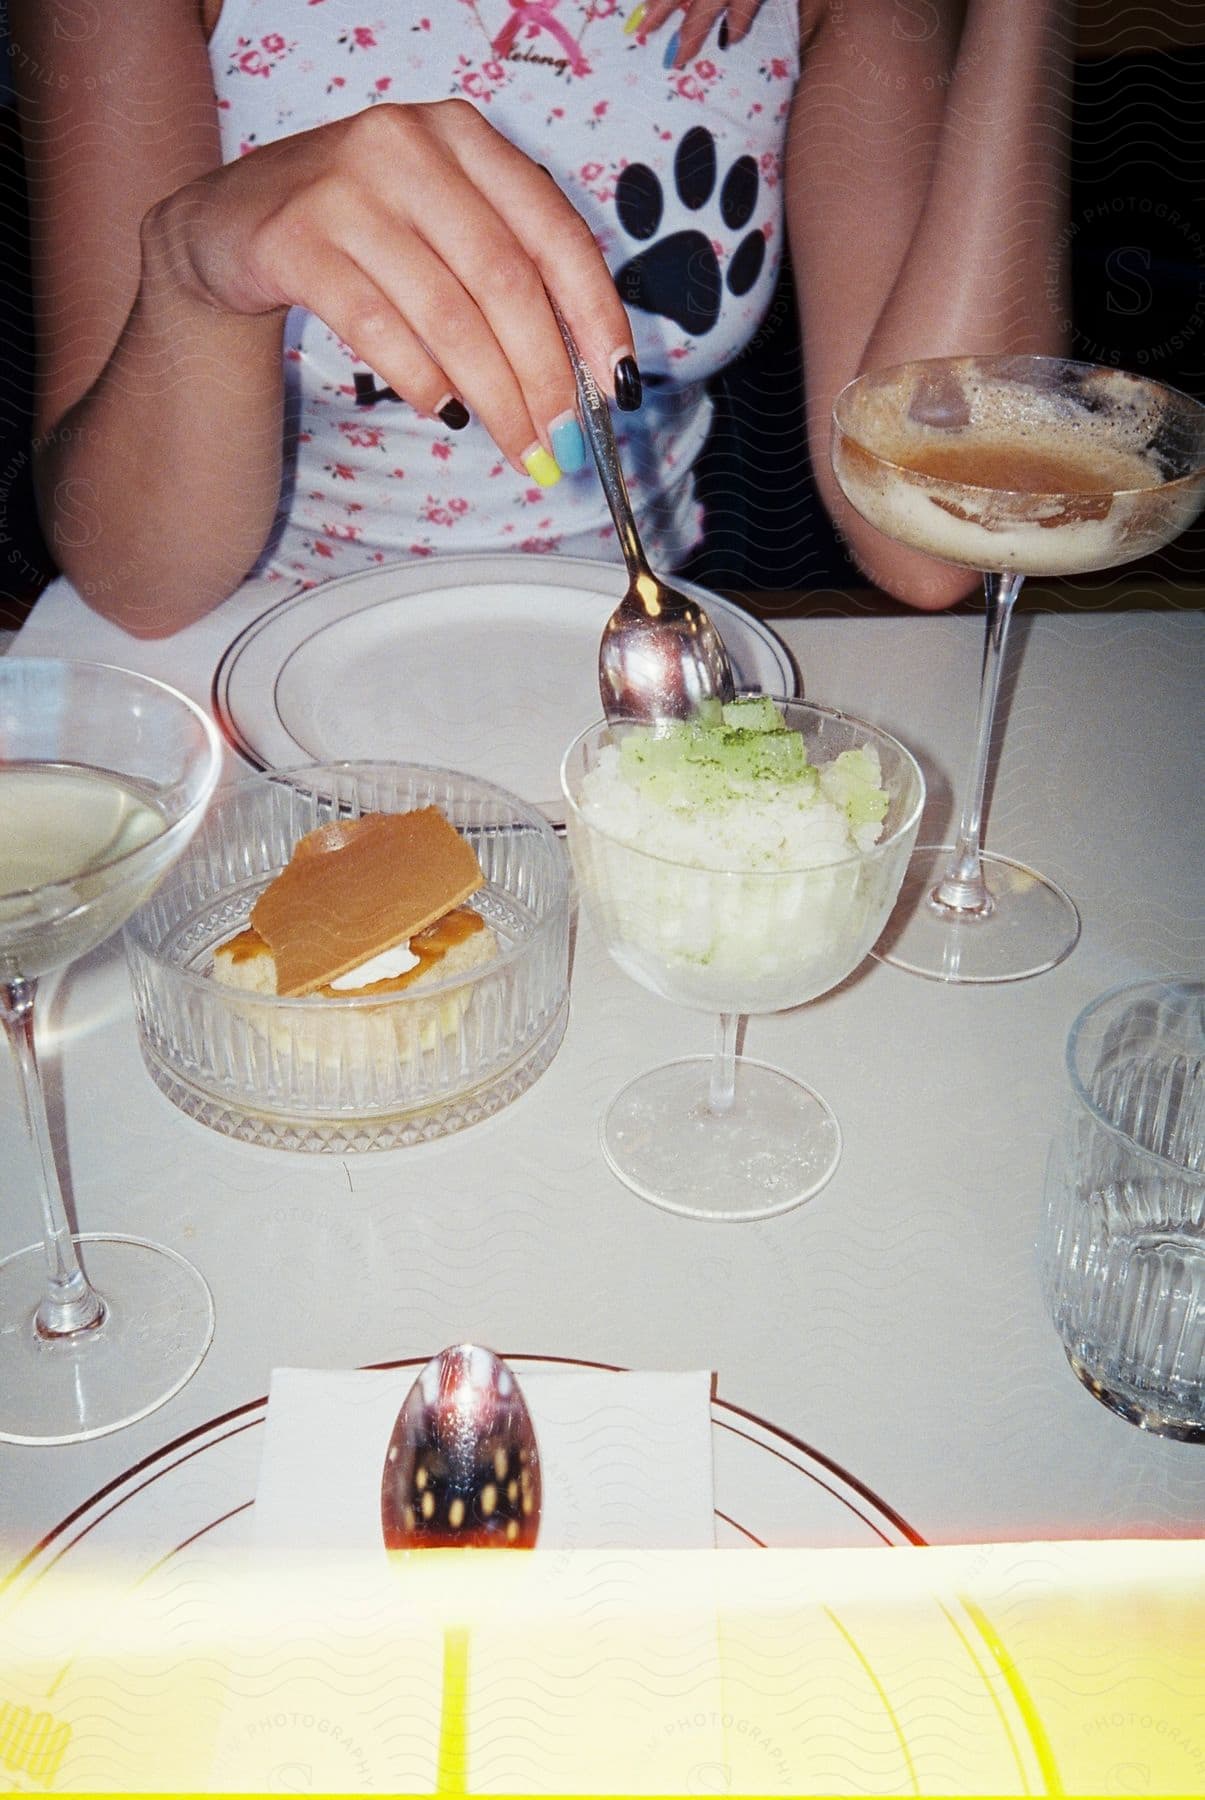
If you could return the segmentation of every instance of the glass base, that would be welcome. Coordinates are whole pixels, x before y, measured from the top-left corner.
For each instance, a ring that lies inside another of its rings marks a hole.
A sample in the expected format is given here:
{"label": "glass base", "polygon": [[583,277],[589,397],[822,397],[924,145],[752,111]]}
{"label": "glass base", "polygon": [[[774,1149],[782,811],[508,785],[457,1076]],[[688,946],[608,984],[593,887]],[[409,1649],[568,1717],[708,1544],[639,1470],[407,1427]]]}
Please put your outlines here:
{"label": "glass base", "polygon": [[812,1090],[783,1071],[743,1057],[736,1058],[735,1104],[727,1114],[712,1114],[707,1103],[712,1057],[702,1055],[681,1059],[642,1074],[618,1094],[602,1118],[602,1149],[612,1170],[636,1194],[667,1211],[689,1217],[727,1222],[762,1220],[784,1212],[813,1197],[833,1175],[842,1150],[840,1127],[826,1103]]}
{"label": "glass base", "polygon": [[1024,979],[1052,969],[1072,951],[1080,935],[1080,917],[1072,901],[1056,884],[1022,863],[991,853],[982,854],[982,870],[992,905],[982,914],[959,914],[932,901],[931,895],[954,853],[953,846],[918,846],[909,864],[895,909],[872,955],[879,960],[918,975],[954,984],[989,984]]}
{"label": "glass base", "polygon": [[46,1287],[46,1254],[40,1242],[0,1260],[0,1441],[44,1445],[74,1443],[104,1435],[142,1419],[177,1394],[200,1366],[214,1334],[214,1305],[209,1287],[197,1270],[174,1250],[138,1238],[103,1234],[83,1234],[74,1238],[86,1275],[105,1302],[107,1314],[100,1325],[75,1337],[48,1342],[36,1334],[33,1317]]}
{"label": "glass base", "polygon": [[1110,1410],[1133,1425],[1152,1434],[1186,1442],[1205,1443],[1205,1418],[1163,1409],[1153,1402],[1147,1403],[1113,1388],[1090,1371],[1070,1349],[1064,1346],[1068,1362],[1076,1377],[1093,1396]]}

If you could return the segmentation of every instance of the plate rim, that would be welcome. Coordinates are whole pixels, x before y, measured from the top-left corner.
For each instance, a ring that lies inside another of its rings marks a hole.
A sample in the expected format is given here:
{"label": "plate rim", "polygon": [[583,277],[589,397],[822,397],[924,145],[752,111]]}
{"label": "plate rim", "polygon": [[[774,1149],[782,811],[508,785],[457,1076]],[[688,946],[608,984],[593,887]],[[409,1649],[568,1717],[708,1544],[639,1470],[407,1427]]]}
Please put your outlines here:
{"label": "plate rim", "polygon": [[[616,602],[623,593],[623,565],[602,560],[504,551],[484,554],[435,556],[429,559],[398,559],[307,586],[297,586],[257,614],[224,646],[210,681],[210,702],[219,727],[230,748],[254,769],[265,773],[283,765],[265,760],[236,718],[229,694],[239,659],[255,640],[271,629],[289,609],[316,599],[338,598],[358,586],[398,577],[415,582],[417,591],[428,595],[450,587],[510,585],[572,586],[575,572],[587,579],[616,581]],[[777,691],[798,699],[803,693],[803,680],[797,661],[785,642],[763,622],[724,596],[683,579],[676,584],[686,594],[736,617],[781,669],[785,682]],[[365,603],[365,609],[410,597],[406,590]],[[596,586],[585,590],[603,595],[608,588]],[[300,745],[296,748],[302,757],[313,754]],[[358,610],[353,601],[344,617]],[[547,801],[530,800],[529,804],[547,806]],[[280,728],[291,736],[281,719]]]}
{"label": "plate rim", "polygon": [[[229,1427],[233,1428],[211,1439],[215,1442],[265,1424],[269,1396],[265,1393],[198,1423],[109,1478],[61,1518],[0,1575],[0,1602],[20,1584],[22,1595],[55,1567],[77,1542],[126,1500],[120,1499],[90,1522],[82,1533],[50,1555],[52,1548],[73,1526],[137,1476],[156,1469],[148,1478],[154,1480],[203,1452],[207,1445],[196,1442]],[[710,1401],[712,1426],[757,1441],[726,1418],[717,1418],[717,1410],[742,1423],[753,1425],[846,1485],[878,1518],[868,1516],[813,1471],[794,1462],[795,1470],[820,1484],[882,1540],[883,1548],[922,1548],[928,1543],[900,1512],[845,1467],[793,1433],[738,1404],[724,1399],[713,1387]],[[632,1373],[630,1365],[552,1354],[517,1350],[502,1353],[509,1363],[595,1370],[610,1373]],[[430,1357],[418,1355],[358,1365],[360,1373],[422,1368]],[[222,1520],[214,1518],[171,1549],[158,1553],[157,1562],[173,1555]],[[752,1535],[716,1508],[716,1512],[745,1536]],[[889,1536],[879,1521],[884,1521],[900,1534],[900,1541]],[[254,1496],[222,1517],[254,1504]],[[759,1447],[781,1455],[785,1452],[764,1444]],[[180,1450],[187,1453],[170,1461]]]}

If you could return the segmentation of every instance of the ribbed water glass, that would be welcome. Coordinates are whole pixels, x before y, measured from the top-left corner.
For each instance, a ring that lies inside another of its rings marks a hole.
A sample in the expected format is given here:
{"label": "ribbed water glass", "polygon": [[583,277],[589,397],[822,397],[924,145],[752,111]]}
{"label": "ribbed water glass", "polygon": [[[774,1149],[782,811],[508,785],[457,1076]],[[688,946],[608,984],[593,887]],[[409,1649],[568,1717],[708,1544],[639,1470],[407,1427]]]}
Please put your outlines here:
{"label": "ribbed water glass", "polygon": [[1205,981],[1171,979],[1126,986],[1106,994],[1085,1008],[1071,1031],[1066,1054],[1070,1091],[1064,1128],[1050,1151],[1042,1245],[1043,1282],[1048,1303],[1074,1373],[1105,1405],[1145,1430],[1205,1443]]}

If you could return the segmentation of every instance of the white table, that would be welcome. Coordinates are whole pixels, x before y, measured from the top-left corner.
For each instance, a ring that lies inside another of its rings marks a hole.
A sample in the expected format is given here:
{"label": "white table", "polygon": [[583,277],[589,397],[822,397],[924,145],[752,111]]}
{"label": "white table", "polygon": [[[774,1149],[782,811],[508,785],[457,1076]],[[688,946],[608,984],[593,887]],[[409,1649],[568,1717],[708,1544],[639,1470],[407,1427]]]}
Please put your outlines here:
{"label": "white table", "polygon": [[[275,1364],[350,1365],[426,1354],[462,1336],[517,1351],[647,1367],[713,1367],[721,1394],[841,1463],[931,1542],[1200,1534],[1205,1527],[1205,1452],[1145,1435],[1109,1414],[1074,1381],[1039,1298],[1035,1250],[1046,1150],[1061,1113],[1065,1033],[1084,1002],[1118,981],[1201,968],[1203,618],[1195,612],[1084,612],[1019,617],[1006,676],[1007,718],[987,829],[991,846],[1040,867],[1078,900],[1085,925],[1074,955],[1044,977],[988,989],[945,987],[869,961],[839,992],[794,1012],[749,1023],[748,1052],[812,1077],[841,1118],[846,1150],[835,1178],[811,1203],[773,1222],[739,1226],[692,1223],[644,1205],[608,1172],[596,1142],[604,1101],[635,1068],[709,1044],[711,1023],[641,991],[612,967],[586,925],[578,932],[569,1031],[551,1069],[519,1103],[483,1125],[423,1148],[337,1159],[266,1151],[228,1141],[176,1113],[141,1067],[120,947],[99,951],[49,992],[42,1041],[52,1108],[82,1230],[122,1229],[164,1240],[190,1255],[214,1287],[217,1337],[198,1375],[172,1403],[133,1428],[78,1448],[0,1448],[4,1561],[23,1551],[102,1485],[183,1432],[264,1392]],[[932,837],[947,829],[968,756],[983,627],[975,617],[787,619],[778,626],[804,671],[808,696],[859,712],[899,733],[919,754],[931,784]],[[248,591],[178,638],[139,643],[100,621],[60,582],[38,604],[10,653],[91,656],[159,674],[204,700],[221,648],[267,601]],[[0,1065],[1,1252],[35,1237],[12,1070]]]}

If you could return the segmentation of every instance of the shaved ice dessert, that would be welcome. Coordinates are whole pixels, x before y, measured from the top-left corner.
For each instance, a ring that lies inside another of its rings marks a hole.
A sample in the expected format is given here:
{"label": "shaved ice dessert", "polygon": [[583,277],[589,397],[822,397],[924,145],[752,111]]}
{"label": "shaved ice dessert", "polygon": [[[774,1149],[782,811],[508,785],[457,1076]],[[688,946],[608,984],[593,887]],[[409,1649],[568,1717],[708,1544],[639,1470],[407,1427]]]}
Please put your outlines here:
{"label": "shaved ice dessert", "polygon": [[924,786],[910,756],[893,740],[825,708],[788,705],[787,712],[808,722],[795,730],[774,700],[759,698],[709,706],[692,722],[611,727],[566,758],[570,845],[585,899],[612,956],[634,978],[668,998],[711,1011],[766,1012],[801,1003],[836,985],[868,952],[891,906],[919,821]]}

